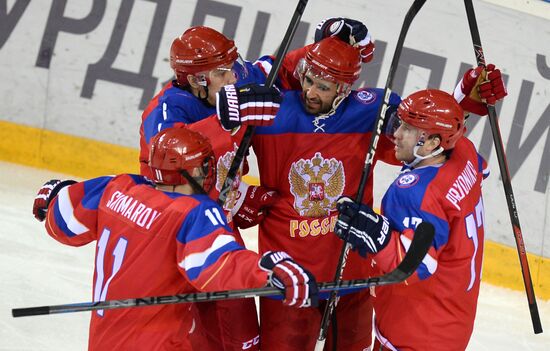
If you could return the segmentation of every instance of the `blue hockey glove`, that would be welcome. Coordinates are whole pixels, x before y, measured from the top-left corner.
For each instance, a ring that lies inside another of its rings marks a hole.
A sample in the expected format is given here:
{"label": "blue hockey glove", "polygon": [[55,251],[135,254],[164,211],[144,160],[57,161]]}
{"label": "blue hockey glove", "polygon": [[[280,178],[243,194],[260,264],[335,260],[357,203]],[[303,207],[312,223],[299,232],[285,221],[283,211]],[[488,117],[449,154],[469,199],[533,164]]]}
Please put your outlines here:
{"label": "blue hockey glove", "polygon": [[369,254],[375,254],[385,248],[389,242],[391,235],[391,229],[388,219],[382,215],[378,215],[367,205],[355,203],[350,197],[342,197],[337,202],[336,208],[340,213],[337,220],[334,231],[341,239],[351,244],[352,249],[357,250],[360,255],[365,257]]}
{"label": "blue hockey glove", "polygon": [[327,37],[334,36],[347,43],[354,46],[359,47],[363,63],[369,62],[373,59],[374,45],[372,38],[367,27],[362,22],[348,18],[336,17],[332,17],[324,20],[319,23],[316,28],[314,41],[317,42]]}

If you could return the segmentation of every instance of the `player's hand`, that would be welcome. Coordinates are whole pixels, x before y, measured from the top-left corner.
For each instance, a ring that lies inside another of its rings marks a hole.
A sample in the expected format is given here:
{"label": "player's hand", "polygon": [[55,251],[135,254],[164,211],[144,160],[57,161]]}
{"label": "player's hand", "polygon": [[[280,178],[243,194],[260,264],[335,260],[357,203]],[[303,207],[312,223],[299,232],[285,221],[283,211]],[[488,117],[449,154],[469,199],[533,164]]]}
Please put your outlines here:
{"label": "player's hand", "polygon": [[280,91],[274,87],[269,88],[265,86],[256,84],[250,84],[239,87],[233,85],[226,85],[216,94],[217,100],[217,114],[222,126],[226,130],[231,130],[243,124],[247,125],[266,126],[273,124],[275,116],[279,109],[282,98]]}
{"label": "player's hand", "polygon": [[312,274],[293,260],[286,252],[278,251],[277,252],[267,251],[258,262],[261,269],[268,272],[268,284],[284,291],[285,295],[283,302],[286,306],[305,307],[314,307],[318,306],[318,289],[316,281]]}
{"label": "player's hand", "polygon": [[359,48],[363,63],[369,62],[372,60],[375,47],[370,34],[366,26],[362,22],[348,18],[337,17],[329,18],[322,21],[317,25],[315,33],[315,43],[327,37],[334,36],[349,44]]}
{"label": "player's hand", "polygon": [[236,204],[231,211],[233,216],[233,220],[238,228],[245,229],[259,224],[263,219],[268,208],[277,202],[279,198],[277,192],[268,188],[260,186],[251,186],[243,182],[241,183],[238,190],[239,196]]}
{"label": "player's hand", "polygon": [[55,197],[63,187],[76,183],[76,181],[72,180],[66,180],[62,181],[60,180],[54,179],[45,183],[39,190],[35,199],[33,203],[33,214],[37,220],[41,222],[45,219],[48,207],[50,203]]}
{"label": "player's hand", "polygon": [[342,197],[337,202],[336,206],[339,214],[334,231],[340,238],[349,243],[353,249],[358,251],[361,256],[366,257],[367,253],[375,254],[385,248],[389,242],[391,235],[391,229],[388,221],[386,217],[377,214],[367,205],[355,203],[350,197]]}
{"label": "player's hand", "polygon": [[465,112],[471,112],[481,116],[487,115],[488,111],[486,105],[495,105],[496,102],[502,100],[507,94],[506,88],[504,84],[500,70],[495,68],[495,65],[490,64],[485,67],[480,66],[468,70],[456,87],[453,95]]}

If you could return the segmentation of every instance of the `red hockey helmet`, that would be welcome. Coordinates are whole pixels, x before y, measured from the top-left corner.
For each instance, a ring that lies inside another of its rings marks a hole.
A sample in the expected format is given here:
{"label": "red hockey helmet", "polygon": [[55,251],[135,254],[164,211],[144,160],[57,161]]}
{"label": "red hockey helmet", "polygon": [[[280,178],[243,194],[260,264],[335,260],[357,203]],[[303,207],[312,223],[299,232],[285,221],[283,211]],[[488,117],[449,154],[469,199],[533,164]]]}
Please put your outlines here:
{"label": "red hockey helmet", "polygon": [[222,34],[211,28],[203,26],[191,27],[173,41],[170,51],[170,64],[175,73],[179,84],[187,84],[187,74],[193,74],[209,71],[221,66],[232,64],[238,57],[238,52],[233,40],[228,39]]}
{"label": "red hockey helmet", "polygon": [[443,91],[434,89],[428,89],[415,92],[403,100],[399,105],[397,113],[399,118],[406,123],[424,131],[429,135],[433,135],[437,134],[441,136],[441,146],[446,150],[454,148],[457,140],[463,135],[464,129],[464,115],[463,110],[455,99],[449,94]]}
{"label": "red hockey helmet", "polygon": [[352,46],[334,37],[328,37],[314,44],[307,50],[304,61],[299,64],[297,68],[298,75],[301,76],[310,69],[324,79],[339,83],[343,83],[351,85],[358,79],[361,71],[361,57],[359,49]]}
{"label": "red hockey helmet", "polygon": [[199,133],[182,127],[174,127],[163,130],[154,137],[151,143],[149,158],[149,162],[153,175],[153,181],[159,184],[170,185],[181,185],[190,183],[181,173],[184,169],[189,175],[193,175],[193,170],[198,167],[201,168],[204,176],[203,188],[207,193],[212,186],[215,179],[215,165],[212,147],[208,139]]}

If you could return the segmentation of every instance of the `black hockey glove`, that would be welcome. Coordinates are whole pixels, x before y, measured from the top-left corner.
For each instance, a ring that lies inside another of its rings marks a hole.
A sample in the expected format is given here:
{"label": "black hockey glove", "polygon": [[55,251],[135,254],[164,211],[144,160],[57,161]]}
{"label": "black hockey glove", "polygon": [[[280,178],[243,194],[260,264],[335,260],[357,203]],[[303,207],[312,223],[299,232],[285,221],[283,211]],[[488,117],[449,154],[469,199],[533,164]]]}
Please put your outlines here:
{"label": "black hockey glove", "polygon": [[233,85],[225,85],[217,94],[217,114],[222,126],[226,130],[231,130],[243,124],[247,125],[266,126],[273,124],[275,116],[279,109],[282,98],[280,91],[276,87],[269,88],[263,85],[251,84],[240,87],[236,87]]}
{"label": "black hockey glove", "polygon": [[384,249],[389,242],[392,230],[386,217],[377,214],[367,205],[355,203],[350,197],[342,197],[337,202],[337,209],[340,213],[337,220],[334,231],[341,239],[351,244],[352,249],[357,250],[360,255],[365,257],[369,254],[375,254]]}
{"label": "black hockey glove", "polygon": [[348,18],[336,17],[332,17],[324,20],[319,23],[316,28],[314,41],[318,42],[324,38],[334,36],[347,43],[354,46],[359,47],[363,64],[373,60],[374,44],[367,27],[362,22]]}
{"label": "black hockey glove", "polygon": [[259,262],[259,267],[263,270],[268,272],[268,284],[284,291],[285,295],[283,302],[286,306],[305,307],[314,307],[318,306],[318,289],[316,281],[312,274],[293,260],[286,252],[278,251],[277,252],[268,251],[262,257]]}
{"label": "black hockey glove", "polygon": [[50,203],[57,195],[61,189],[77,182],[73,180],[66,180],[62,181],[60,180],[54,179],[45,183],[39,190],[35,199],[33,203],[33,214],[37,220],[41,222],[45,220],[48,207]]}

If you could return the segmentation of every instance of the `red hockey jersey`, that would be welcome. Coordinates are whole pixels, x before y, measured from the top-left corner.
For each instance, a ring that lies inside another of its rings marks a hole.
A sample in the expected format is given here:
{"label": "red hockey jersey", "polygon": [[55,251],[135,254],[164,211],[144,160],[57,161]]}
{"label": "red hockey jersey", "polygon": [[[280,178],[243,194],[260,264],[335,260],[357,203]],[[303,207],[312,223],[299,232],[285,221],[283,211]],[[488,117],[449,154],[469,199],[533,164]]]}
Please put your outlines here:
{"label": "red hockey jersey", "polygon": [[[333,280],[343,242],[332,232],[338,215],[335,205],[337,199],[344,194],[355,198],[383,91],[379,89],[367,89],[352,92],[341,104],[331,117],[317,117],[306,113],[301,100],[301,91],[286,92],[273,126],[257,128],[252,144],[258,159],[261,184],[277,190],[281,198],[269,211],[259,228],[259,251],[284,250],[313,273],[318,281],[329,281]],[[366,278],[369,270],[363,259],[356,253],[350,252],[343,279]],[[396,163],[393,143],[383,136],[379,139],[376,157],[387,162]],[[364,202],[372,203],[372,174],[365,191]],[[401,100],[393,93],[389,102],[396,106]]]}
{"label": "red hockey jersey", "polygon": [[435,226],[435,238],[432,246],[415,273],[403,284],[378,287],[374,289],[375,331],[380,342],[391,350],[464,350],[472,333],[480,284],[484,234],[484,211],[481,190],[482,179],[487,176],[486,163],[469,140],[464,137],[457,142],[450,159],[443,164],[423,167],[404,172],[392,183],[382,201],[382,211],[395,229],[390,242],[385,249],[373,257],[379,274],[386,273],[398,264],[407,250],[414,234],[412,230],[422,221],[428,221]]}
{"label": "red hockey jersey", "polygon": [[[226,222],[221,208],[205,195],[183,195],[155,190],[150,182],[142,176],[120,175],[115,177],[104,177],[93,179],[63,188],[49,206],[46,224],[47,231],[55,239],[70,246],[81,246],[96,240],[96,253],[93,289],[93,301],[177,294],[185,292],[250,288],[265,286],[268,275],[258,267],[259,256],[238,244]],[[184,303],[148,307],[94,311],[91,318],[89,344],[89,350],[180,350],[185,347],[187,335],[191,326],[188,316],[189,306]]]}

